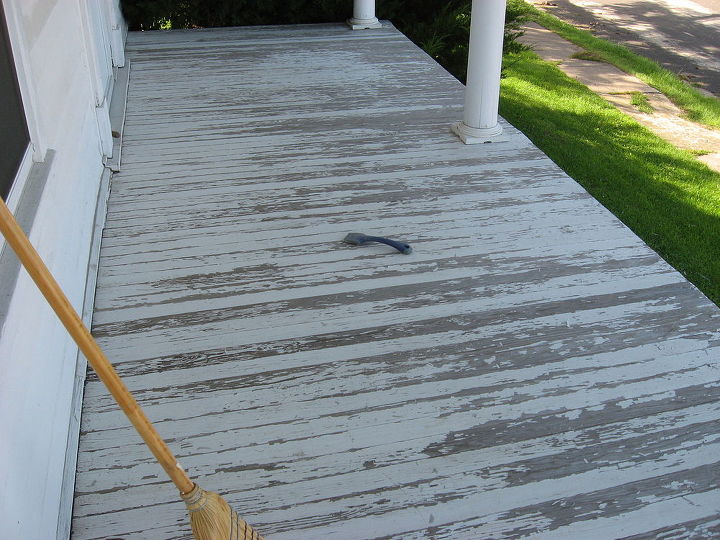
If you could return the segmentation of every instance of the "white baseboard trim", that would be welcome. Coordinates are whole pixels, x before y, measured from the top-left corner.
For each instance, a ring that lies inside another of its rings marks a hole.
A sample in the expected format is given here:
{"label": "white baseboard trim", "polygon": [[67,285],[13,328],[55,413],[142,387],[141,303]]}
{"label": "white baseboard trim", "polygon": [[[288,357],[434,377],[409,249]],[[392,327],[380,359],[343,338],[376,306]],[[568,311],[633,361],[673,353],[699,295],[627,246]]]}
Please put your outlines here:
{"label": "white baseboard trim", "polygon": [[122,142],[125,120],[130,71],[130,61],[126,60],[125,66],[117,69],[117,75],[110,103],[110,124],[113,136],[113,146],[112,157],[108,158],[106,166],[115,172],[120,171],[122,150]]}
{"label": "white baseboard trim", "polygon": [[[72,523],[72,513],[81,421],[82,404],[87,370],[87,361],[79,350],[77,357],[70,417],[58,519],[56,540],[68,540],[70,536]],[[87,328],[91,328],[98,272],[102,234],[104,228],[110,191],[111,170],[106,167],[103,171],[98,193],[92,240],[89,253],[84,302],[81,316]]]}

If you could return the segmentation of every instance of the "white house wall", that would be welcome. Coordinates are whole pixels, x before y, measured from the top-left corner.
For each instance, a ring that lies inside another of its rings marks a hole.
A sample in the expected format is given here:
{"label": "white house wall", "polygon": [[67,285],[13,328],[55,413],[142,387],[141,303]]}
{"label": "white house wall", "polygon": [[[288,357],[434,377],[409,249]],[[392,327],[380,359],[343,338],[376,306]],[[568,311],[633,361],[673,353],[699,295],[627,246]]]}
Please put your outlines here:
{"label": "white house wall", "polygon": [[[46,160],[47,180],[35,205],[37,209],[30,232],[30,238],[78,311],[83,309],[97,198],[104,170],[100,128],[96,115],[86,34],[80,26],[81,0],[3,0],[27,115],[36,119],[35,129],[31,128],[31,139],[43,149],[39,157]],[[62,506],[63,478],[68,442],[78,435],[70,431],[77,356],[77,349],[25,273],[20,272],[0,330],[0,498],[0,539],[46,539],[66,536],[70,510]],[[25,178],[17,178],[13,189],[25,187]],[[15,193],[8,199],[18,201]]]}

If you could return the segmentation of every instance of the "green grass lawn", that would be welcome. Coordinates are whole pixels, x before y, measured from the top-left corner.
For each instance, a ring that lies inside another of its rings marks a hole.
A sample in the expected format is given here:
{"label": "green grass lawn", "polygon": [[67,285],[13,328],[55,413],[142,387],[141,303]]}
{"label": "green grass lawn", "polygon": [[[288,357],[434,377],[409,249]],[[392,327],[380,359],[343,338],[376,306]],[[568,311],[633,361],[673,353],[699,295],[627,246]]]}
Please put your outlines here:
{"label": "green grass lawn", "polygon": [[579,83],[567,77],[555,66],[543,61],[531,51],[506,56],[505,77],[502,82],[501,115],[522,131],[566,172],[716,303],[720,306],[720,176],[695,159],[692,153],[680,150],[659,138]]}
{"label": "green grass lawn", "polygon": [[531,19],[584,49],[596,59],[605,61],[640,79],[664,94],[679,107],[685,111],[689,119],[711,127],[720,128],[720,99],[703,95],[689,84],[651,60],[635,54],[625,47],[595,37],[589,32],[577,28],[564,22],[550,14],[526,4],[526,9]]}

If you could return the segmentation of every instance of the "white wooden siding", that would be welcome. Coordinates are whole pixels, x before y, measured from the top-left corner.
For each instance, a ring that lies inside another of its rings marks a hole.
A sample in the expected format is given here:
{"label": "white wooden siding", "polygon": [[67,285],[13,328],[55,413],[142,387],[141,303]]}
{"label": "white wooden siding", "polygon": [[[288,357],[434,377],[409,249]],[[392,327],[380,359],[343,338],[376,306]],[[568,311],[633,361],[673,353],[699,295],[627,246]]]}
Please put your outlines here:
{"label": "white wooden siding", "polygon": [[[93,256],[91,251],[98,198],[102,200],[103,159],[92,82],[93,64],[97,59],[87,54],[84,36],[95,29],[83,27],[79,1],[2,0],[31,140],[26,160],[17,175],[7,202],[77,311],[82,312],[88,286],[92,283]],[[25,272],[19,270],[16,258],[0,239],[0,452],[0,539],[44,540],[69,537],[73,495],[74,463],[80,412],[76,391],[82,390],[82,380],[76,380],[79,360],[76,346]]]}

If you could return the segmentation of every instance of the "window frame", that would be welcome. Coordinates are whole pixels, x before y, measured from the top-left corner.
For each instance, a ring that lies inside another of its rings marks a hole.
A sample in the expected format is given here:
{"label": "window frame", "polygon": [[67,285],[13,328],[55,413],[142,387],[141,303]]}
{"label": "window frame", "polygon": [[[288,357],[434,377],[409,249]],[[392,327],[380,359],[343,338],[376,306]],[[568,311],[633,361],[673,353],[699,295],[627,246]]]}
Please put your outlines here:
{"label": "window frame", "polygon": [[10,107],[2,113],[7,115],[3,120],[12,127],[3,133],[8,139],[0,144],[10,149],[2,165],[2,177],[0,177],[0,196],[7,201],[13,189],[20,172],[27,167],[27,159],[31,142],[30,134],[24,102],[17,72],[17,64],[6,15],[2,3],[0,3],[0,46],[2,62],[3,77],[6,83],[4,90],[6,91],[5,98]]}

